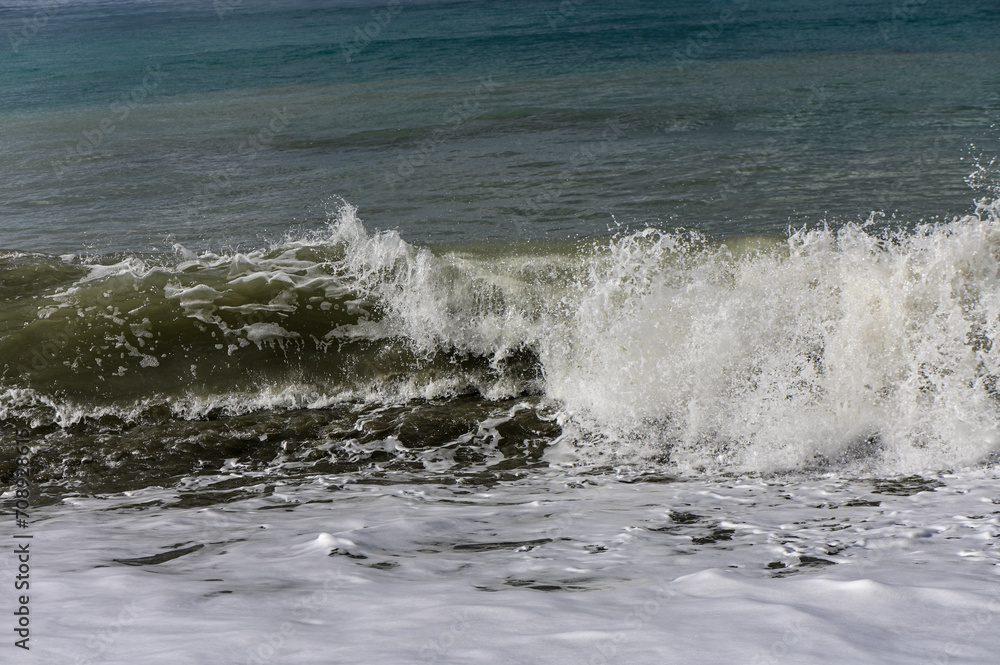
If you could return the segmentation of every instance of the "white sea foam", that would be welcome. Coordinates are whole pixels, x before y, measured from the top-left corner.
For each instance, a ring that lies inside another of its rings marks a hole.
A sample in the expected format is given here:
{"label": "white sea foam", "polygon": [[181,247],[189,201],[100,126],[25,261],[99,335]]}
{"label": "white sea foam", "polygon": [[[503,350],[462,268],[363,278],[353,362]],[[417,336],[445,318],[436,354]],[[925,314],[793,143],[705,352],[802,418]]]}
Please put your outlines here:
{"label": "white sea foam", "polygon": [[897,497],[870,483],[829,478],[797,482],[700,480],[676,483],[624,483],[610,476],[577,478],[553,473],[484,487],[356,483],[346,476],[317,476],[300,485],[260,484],[253,498],[209,507],[168,507],[188,491],[205,492],[227,476],[194,478],[175,487],[93,498],[73,497],[59,507],[36,510],[31,547],[31,652],[18,655],[26,662],[153,663],[504,663],[868,663],[909,665],[916,662],[974,665],[991,662],[1000,646],[997,564],[996,472],[941,476],[937,490]]}
{"label": "white sea foam", "polygon": [[[367,236],[348,207],[333,228],[348,245],[352,271],[394,312],[396,329],[423,345],[449,345],[479,353],[500,352],[522,343],[539,350],[549,396],[561,406],[567,441],[584,451],[619,459],[656,456],[685,471],[768,471],[836,465],[862,472],[895,473],[973,464],[988,457],[1000,444],[996,381],[1000,373],[1000,358],[994,346],[1000,330],[1000,203],[983,201],[974,213],[950,223],[879,235],[859,225],[796,232],[779,248],[739,253],[698,238],[649,230],[613,239],[605,248],[597,247],[573,287],[532,315],[517,306],[532,290],[524,279],[506,285],[503,326],[490,317],[470,318],[470,306],[438,275],[450,266],[390,234]],[[392,279],[383,278],[389,265],[398,266]]]}
{"label": "white sea foam", "polygon": [[[844,468],[860,473],[890,474],[969,465],[988,459],[1000,448],[1000,418],[996,382],[1000,374],[1000,201],[982,201],[974,213],[947,223],[882,234],[862,225],[802,230],[782,240],[710,242],[695,235],[647,230],[551,251],[434,251],[406,243],[395,231],[367,232],[351,206],[343,205],[325,229],[249,253],[184,255],[173,269],[133,259],[89,270],[76,284],[53,295],[52,302],[121,330],[103,334],[116,352],[145,359],[117,372],[156,372],[169,354],[154,347],[163,341],[142,307],[176,308],[181,317],[194,320],[220,355],[238,362],[243,349],[316,347],[320,364],[326,349],[355,339],[405,348],[415,358],[404,376],[396,365],[366,377],[341,377],[335,385],[300,380],[294,366],[286,378],[251,395],[244,386],[230,394],[172,396],[173,412],[194,415],[224,403],[226,413],[355,399],[393,402],[449,396],[474,389],[492,400],[515,396],[535,384],[502,369],[503,363],[521,351],[538,360],[543,390],[564,427],[557,454],[619,464],[653,459],[685,473]],[[494,374],[473,377],[455,364],[421,374],[420,364],[442,354],[488,360]],[[32,398],[61,410],[60,423],[88,413],[86,403],[71,407],[39,392]],[[120,308],[105,308],[99,296],[114,288],[128,296]],[[38,317],[55,317],[53,305],[41,303]],[[155,399],[153,394],[136,396],[137,406]],[[366,362],[377,367],[378,350]],[[113,412],[113,404],[92,411]]]}
{"label": "white sea foam", "polygon": [[673,463],[687,470],[770,471],[836,462],[886,474],[976,463],[998,448],[1000,419],[995,382],[1000,373],[1000,354],[995,346],[1000,330],[1000,206],[982,203],[975,214],[950,223],[887,236],[872,235],[857,225],[794,233],[781,251],[750,253],[733,259],[726,250],[651,231],[614,240],[604,266],[594,270],[568,320],[542,343],[548,394],[563,404],[565,423],[580,436],[597,434],[614,449],[626,445],[644,454],[668,453]]}

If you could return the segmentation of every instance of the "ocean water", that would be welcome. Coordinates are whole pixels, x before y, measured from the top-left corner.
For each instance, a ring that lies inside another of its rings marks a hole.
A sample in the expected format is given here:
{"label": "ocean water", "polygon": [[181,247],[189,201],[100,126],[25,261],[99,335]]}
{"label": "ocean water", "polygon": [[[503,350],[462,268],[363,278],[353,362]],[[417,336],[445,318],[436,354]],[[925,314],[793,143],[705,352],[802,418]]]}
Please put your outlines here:
{"label": "ocean water", "polygon": [[3,558],[9,658],[49,663],[392,663],[990,662],[997,647],[1000,420],[1000,7],[995,2],[743,0],[713,2],[465,1],[56,0],[0,3],[0,473],[8,532],[31,537],[30,626],[23,628],[15,554]]}

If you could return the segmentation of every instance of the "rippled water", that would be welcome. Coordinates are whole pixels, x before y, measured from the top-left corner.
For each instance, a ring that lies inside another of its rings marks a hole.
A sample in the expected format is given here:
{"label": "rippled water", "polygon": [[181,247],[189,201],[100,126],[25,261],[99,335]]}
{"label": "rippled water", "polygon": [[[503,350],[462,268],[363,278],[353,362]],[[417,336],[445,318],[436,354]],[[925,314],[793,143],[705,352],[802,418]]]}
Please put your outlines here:
{"label": "rippled water", "polygon": [[[5,516],[32,545],[32,657],[47,663],[612,662],[987,662],[996,649],[996,464],[1000,441],[1000,234],[998,9],[995,2],[550,2],[189,1],[0,3],[0,82],[0,464]],[[3,556],[0,572],[12,579],[14,558]],[[29,500],[13,489],[30,474]]]}

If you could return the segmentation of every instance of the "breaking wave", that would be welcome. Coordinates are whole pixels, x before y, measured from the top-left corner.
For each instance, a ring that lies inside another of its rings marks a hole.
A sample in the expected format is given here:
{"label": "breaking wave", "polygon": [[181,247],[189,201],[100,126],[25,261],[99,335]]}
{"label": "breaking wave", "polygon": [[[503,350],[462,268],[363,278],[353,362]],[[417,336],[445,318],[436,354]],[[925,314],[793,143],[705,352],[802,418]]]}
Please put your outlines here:
{"label": "breaking wave", "polygon": [[533,395],[562,427],[546,453],[550,460],[655,461],[684,473],[768,471],[849,467],[883,473],[951,467],[989,460],[1000,445],[997,381],[1000,371],[1000,202],[982,201],[970,216],[904,231],[877,231],[865,224],[797,231],[786,236],[711,241],[696,234],[646,230],[601,240],[430,248],[411,245],[393,231],[369,232],[346,204],[323,230],[247,253],[197,255],[177,246],[172,256],[60,257],[9,251],[0,255],[0,419],[59,428],[106,417],[132,423],[154,413],[186,421],[278,409],[319,409],[341,404],[387,405],[474,395],[488,401]]}

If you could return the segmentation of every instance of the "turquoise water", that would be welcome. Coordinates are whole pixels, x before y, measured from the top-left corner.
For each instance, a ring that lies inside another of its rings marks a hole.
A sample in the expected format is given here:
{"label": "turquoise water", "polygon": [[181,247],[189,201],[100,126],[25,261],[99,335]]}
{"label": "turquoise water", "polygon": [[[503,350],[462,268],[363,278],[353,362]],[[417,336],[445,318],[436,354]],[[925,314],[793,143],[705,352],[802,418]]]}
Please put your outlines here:
{"label": "turquoise water", "polygon": [[103,2],[4,3],[3,115],[0,247],[52,252],[168,251],[176,241],[194,250],[230,246],[251,247],[320,225],[340,197],[357,206],[370,226],[399,229],[408,241],[437,242],[606,235],[608,226],[690,228],[718,236],[785,232],[789,226],[853,221],[878,211],[912,222],[966,213],[977,196],[964,182],[976,159],[998,155],[1000,12],[995,3],[783,2],[277,2]]}

